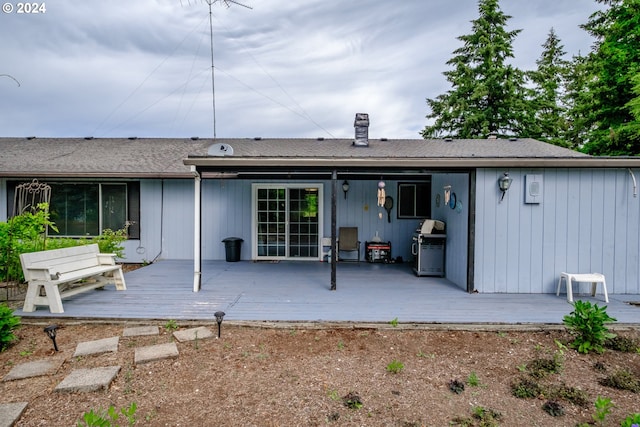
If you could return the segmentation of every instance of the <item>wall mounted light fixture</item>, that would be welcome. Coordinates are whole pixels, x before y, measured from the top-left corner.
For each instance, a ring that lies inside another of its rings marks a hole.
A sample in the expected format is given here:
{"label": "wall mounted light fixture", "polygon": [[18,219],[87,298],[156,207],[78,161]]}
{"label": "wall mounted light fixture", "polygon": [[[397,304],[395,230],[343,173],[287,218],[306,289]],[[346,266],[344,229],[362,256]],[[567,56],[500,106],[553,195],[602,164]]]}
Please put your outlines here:
{"label": "wall mounted light fixture", "polygon": [[344,197],[346,200],[347,196],[347,192],[349,191],[350,186],[347,180],[344,180],[342,184],[342,189],[344,193]]}
{"label": "wall mounted light fixture", "polygon": [[508,172],[504,172],[502,176],[498,179],[498,184],[499,188],[502,193],[500,200],[500,202],[502,201],[513,180],[514,179],[510,178]]}

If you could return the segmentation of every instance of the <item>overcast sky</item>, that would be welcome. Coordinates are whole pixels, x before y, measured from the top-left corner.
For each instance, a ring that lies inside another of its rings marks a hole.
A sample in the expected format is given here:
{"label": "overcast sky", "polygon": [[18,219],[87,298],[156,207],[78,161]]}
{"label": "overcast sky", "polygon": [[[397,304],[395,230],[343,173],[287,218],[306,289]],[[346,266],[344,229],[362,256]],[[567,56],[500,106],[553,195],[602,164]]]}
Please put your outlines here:
{"label": "overcast sky", "polygon": [[[451,89],[442,72],[447,70],[446,62],[461,44],[457,37],[471,32],[471,20],[478,18],[477,0],[241,0],[253,10],[234,5],[227,9],[218,2],[213,5],[216,125],[216,137],[320,137],[352,138],[355,112],[370,113],[370,138],[418,138],[426,123],[426,98],[433,98]],[[0,76],[0,90],[0,136],[77,137],[214,137],[213,121],[209,8],[205,0],[58,0],[45,3],[46,13],[17,14],[18,2],[7,3],[15,10],[0,13]],[[593,0],[501,0],[502,11],[512,16],[507,29],[523,29],[514,44],[516,67],[532,70],[551,27],[555,28],[568,56],[588,52],[593,41],[580,26],[601,6]]]}

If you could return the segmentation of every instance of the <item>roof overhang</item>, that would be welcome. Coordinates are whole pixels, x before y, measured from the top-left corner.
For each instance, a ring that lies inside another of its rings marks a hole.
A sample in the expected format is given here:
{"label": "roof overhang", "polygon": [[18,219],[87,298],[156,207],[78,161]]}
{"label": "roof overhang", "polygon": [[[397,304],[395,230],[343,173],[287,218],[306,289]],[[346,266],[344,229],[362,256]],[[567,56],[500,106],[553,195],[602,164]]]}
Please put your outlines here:
{"label": "roof overhang", "polygon": [[561,158],[557,157],[547,158],[536,157],[500,158],[484,158],[476,157],[454,158],[311,158],[290,158],[248,157],[244,158],[224,157],[189,157],[184,160],[185,165],[194,166],[199,170],[244,170],[253,169],[257,170],[278,169],[322,170],[383,169],[428,169],[432,170],[445,169],[507,168],[640,168],[640,157],[577,157]]}

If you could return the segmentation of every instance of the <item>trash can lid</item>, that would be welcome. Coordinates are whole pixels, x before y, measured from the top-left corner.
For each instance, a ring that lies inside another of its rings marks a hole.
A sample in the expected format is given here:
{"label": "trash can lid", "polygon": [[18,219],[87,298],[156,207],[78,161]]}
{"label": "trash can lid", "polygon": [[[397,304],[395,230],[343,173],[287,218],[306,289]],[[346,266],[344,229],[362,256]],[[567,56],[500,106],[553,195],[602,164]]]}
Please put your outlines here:
{"label": "trash can lid", "polygon": [[234,242],[238,241],[242,242],[243,240],[242,238],[236,237],[228,237],[224,239],[221,241],[225,243],[228,242]]}

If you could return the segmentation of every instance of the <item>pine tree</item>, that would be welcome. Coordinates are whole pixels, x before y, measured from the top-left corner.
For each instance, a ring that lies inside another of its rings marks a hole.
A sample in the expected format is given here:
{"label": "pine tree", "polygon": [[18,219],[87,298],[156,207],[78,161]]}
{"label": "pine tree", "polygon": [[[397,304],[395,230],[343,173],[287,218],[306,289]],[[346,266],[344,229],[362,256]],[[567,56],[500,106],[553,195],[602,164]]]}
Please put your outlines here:
{"label": "pine tree", "polygon": [[464,44],[453,52],[455,56],[446,63],[454,69],[443,73],[452,86],[451,90],[433,99],[426,99],[431,112],[425,117],[436,120],[432,125],[427,125],[421,133],[424,138],[447,136],[459,138],[484,138],[491,134],[504,135],[523,135],[526,109],[523,73],[519,70],[506,62],[508,58],[513,58],[512,42],[521,30],[506,31],[505,27],[507,22],[511,17],[503,13],[500,9],[498,0],[479,0],[479,18],[472,21],[472,33],[457,38]]}
{"label": "pine tree", "polygon": [[564,58],[565,52],[560,40],[552,27],[545,42],[542,46],[544,51],[536,62],[537,70],[527,72],[527,76],[532,84],[531,95],[529,100],[532,113],[527,128],[527,136],[557,145],[568,147],[569,143],[565,139],[568,129],[566,97],[566,88],[568,77],[569,64]]}
{"label": "pine tree", "polygon": [[640,71],[640,0],[596,0],[600,3],[607,5],[608,9],[593,14],[583,28],[597,39],[593,50],[588,57],[588,67],[593,76],[589,81],[587,86],[590,93],[589,103],[582,108],[594,111],[586,123],[589,129],[588,137],[583,148],[586,153],[597,155],[640,155],[640,138],[637,132],[637,119],[633,114],[629,103],[637,96],[634,92],[634,78]]}

